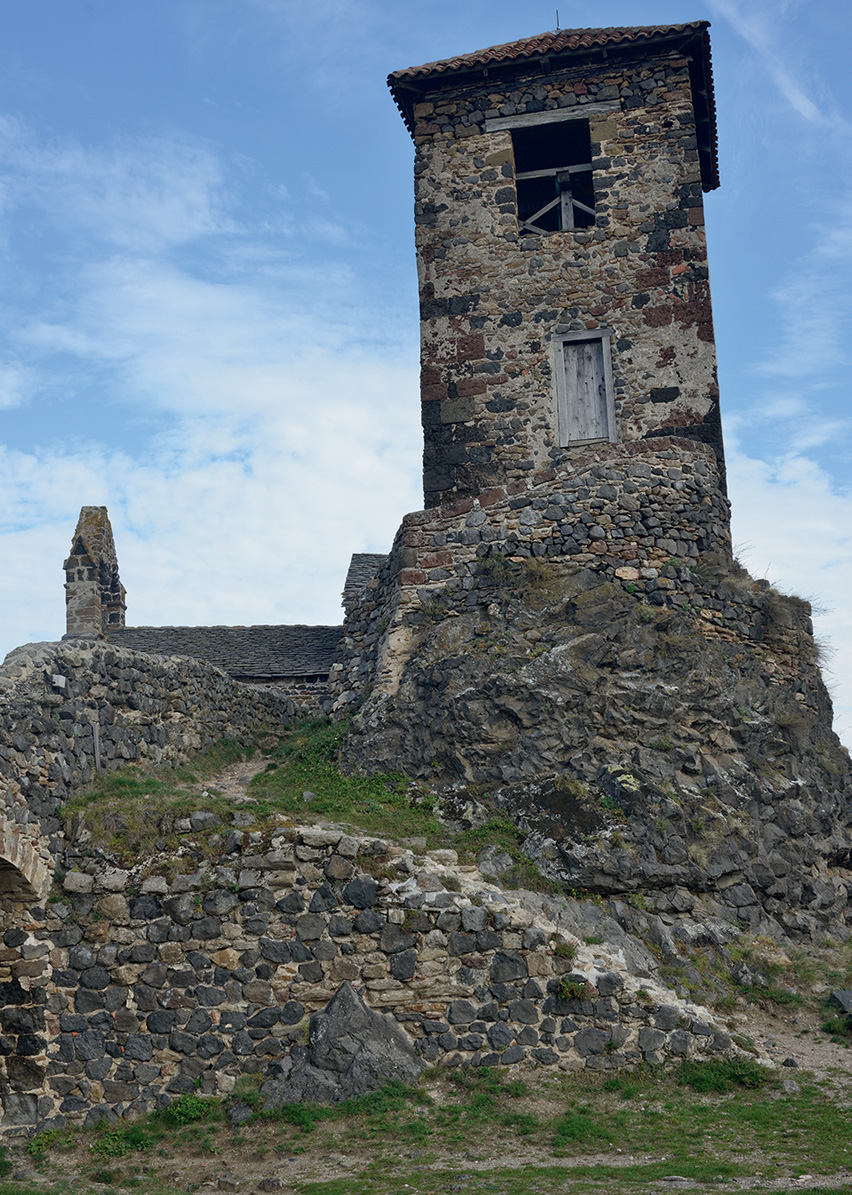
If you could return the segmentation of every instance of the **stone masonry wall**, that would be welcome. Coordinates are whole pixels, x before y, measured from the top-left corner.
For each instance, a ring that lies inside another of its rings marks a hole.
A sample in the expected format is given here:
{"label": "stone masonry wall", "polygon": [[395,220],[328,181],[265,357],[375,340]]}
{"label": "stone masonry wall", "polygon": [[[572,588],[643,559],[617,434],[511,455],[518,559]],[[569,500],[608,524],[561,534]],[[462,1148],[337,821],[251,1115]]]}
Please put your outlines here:
{"label": "stone masonry wall", "polygon": [[208,861],[175,875],[175,860],[148,858],[130,871],[114,868],[81,845],[66,850],[64,876],[46,906],[15,908],[0,951],[0,1089],[4,1129],[26,1134],[37,1128],[137,1115],[183,1092],[230,1093],[239,1075],[261,1073],[304,1039],[307,1013],[324,1006],[344,979],[362,987],[369,1004],[394,1016],[407,1029],[424,1060],[456,1064],[603,1069],[730,1052],[737,1048],[705,1010],[680,1000],[653,980],[654,961],[634,938],[629,961],[619,944],[582,945],[582,913],[575,901],[499,891],[473,867],[459,867],[455,852],[396,847],[328,827],[260,829],[247,808],[222,827],[212,814],[196,813],[181,826],[184,864],[191,866],[207,833]]}
{"label": "stone masonry wall", "polygon": [[245,742],[268,725],[287,725],[301,710],[290,698],[233,681],[220,669],[196,660],[145,655],[95,641],[77,640],[29,645],[11,652],[0,670],[0,815],[48,870],[52,865],[51,851],[62,849],[64,842],[55,810],[74,790],[91,782],[100,771],[109,771],[135,761],[178,764],[225,736]]}
{"label": "stone masonry wall", "polygon": [[[584,444],[561,448],[557,434],[553,339],[563,333],[611,328],[617,432],[621,443],[656,435],[680,435],[710,443],[723,462],[699,158],[687,62],[681,57],[644,50],[642,56],[615,62],[555,63],[546,75],[538,65],[520,65],[512,82],[498,76],[454,86],[449,77],[433,101],[415,105],[415,216],[421,303],[422,412],[425,436],[424,487],[427,508],[503,485],[586,452]],[[584,113],[590,120],[595,219],[589,228],[533,236],[518,229],[511,132],[489,129],[487,121],[521,114]]]}
{"label": "stone masonry wall", "polygon": [[345,619],[340,662],[333,667],[330,682],[335,711],[342,711],[374,690],[393,692],[406,662],[416,649],[424,625],[429,619],[489,601],[488,558],[561,560],[619,582],[651,605],[672,604],[693,609],[707,633],[755,641],[761,639],[766,596],[735,594],[700,570],[712,560],[721,575],[731,566],[728,502],[721,488],[714,455],[707,446],[671,437],[629,444],[587,446],[584,457],[503,487],[495,487],[474,499],[460,499],[436,509],[405,516],[388,560]]}

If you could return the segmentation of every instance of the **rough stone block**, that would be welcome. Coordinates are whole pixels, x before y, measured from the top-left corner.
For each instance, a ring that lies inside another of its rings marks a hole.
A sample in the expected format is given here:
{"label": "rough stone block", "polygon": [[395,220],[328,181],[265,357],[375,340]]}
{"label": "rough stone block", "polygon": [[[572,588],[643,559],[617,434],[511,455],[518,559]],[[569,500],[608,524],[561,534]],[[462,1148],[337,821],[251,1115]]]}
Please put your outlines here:
{"label": "rough stone block", "polygon": [[70,871],[65,876],[63,880],[63,887],[66,892],[87,894],[92,892],[94,887],[94,879],[92,876],[82,872]]}
{"label": "rough stone block", "polygon": [[343,890],[343,899],[348,903],[359,909],[366,909],[375,904],[378,894],[378,884],[371,876],[360,876],[346,884]]}

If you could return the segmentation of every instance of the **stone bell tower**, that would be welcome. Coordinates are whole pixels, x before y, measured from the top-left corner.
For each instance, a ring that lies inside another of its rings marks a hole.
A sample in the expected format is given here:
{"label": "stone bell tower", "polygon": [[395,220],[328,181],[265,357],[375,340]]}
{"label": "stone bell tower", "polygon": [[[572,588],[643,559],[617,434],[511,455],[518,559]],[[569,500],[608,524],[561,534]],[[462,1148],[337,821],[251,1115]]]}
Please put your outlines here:
{"label": "stone bell tower", "polygon": [[[415,143],[415,223],[420,288],[424,510],[405,515],[387,562],[347,613],[343,655],[334,683],[336,710],[367,693],[392,696],[433,620],[489,602],[489,568],[521,569],[535,557],[630,587],[652,604],[690,604],[696,565],[728,566],[731,550],[702,196],[718,186],[715,116],[707,21],[680,25],[559,31],[395,72],[387,82]],[[723,604],[715,598],[709,620],[724,619]]]}
{"label": "stone bell tower", "polygon": [[415,142],[415,221],[421,304],[422,413],[424,430],[424,495],[427,508],[531,480],[608,444],[621,456],[630,446],[662,437],[711,446],[723,490],[724,467],[701,192],[719,186],[708,22],[690,24],[654,27],[564,30],[393,73],[388,83]]}

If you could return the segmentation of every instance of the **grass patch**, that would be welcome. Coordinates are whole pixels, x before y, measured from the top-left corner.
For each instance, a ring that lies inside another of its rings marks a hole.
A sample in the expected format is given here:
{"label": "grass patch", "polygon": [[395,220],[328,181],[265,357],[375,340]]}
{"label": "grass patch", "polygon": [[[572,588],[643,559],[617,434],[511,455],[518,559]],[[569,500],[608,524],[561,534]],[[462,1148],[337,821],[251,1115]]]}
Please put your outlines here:
{"label": "grass patch", "polygon": [[[523,1082],[494,1067],[427,1072],[419,1088],[392,1084],[370,1095],[337,1106],[288,1105],[234,1131],[227,1124],[224,1101],[187,1096],[137,1122],[77,1131],[73,1157],[65,1154],[53,1175],[47,1168],[69,1134],[48,1138],[37,1185],[40,1195],[94,1195],[94,1191],[138,1189],[152,1195],[212,1187],[225,1168],[255,1181],[284,1169],[286,1186],[302,1194],[397,1195],[401,1192],[463,1191],[467,1195],[547,1195],[567,1188],[576,1193],[641,1191],[675,1173],[702,1185],[739,1177],[773,1180],[774,1189],[803,1189],[791,1180],[806,1171],[815,1175],[810,1191],[819,1190],[823,1175],[841,1175],[852,1160],[849,1092],[829,1098],[823,1088],[798,1071],[801,1094],[782,1095],[765,1069],[737,1060],[686,1064],[676,1073],[648,1067],[608,1077],[588,1072],[569,1074],[538,1070]],[[0,1182],[0,1195],[34,1195],[26,1183]],[[330,1158],[347,1158],[339,1174],[329,1173]],[[233,1096],[253,1100],[254,1090]],[[491,1169],[503,1150],[506,1162]],[[94,1143],[118,1143],[98,1151]],[[558,1159],[571,1157],[570,1170]]]}
{"label": "grass patch", "polygon": [[[460,863],[475,863],[479,855],[488,846],[498,846],[512,861],[511,866],[500,875],[500,883],[507,888],[522,888],[537,892],[565,894],[565,886],[544,876],[523,851],[524,835],[507,814],[496,812],[483,825],[462,831],[453,837],[451,846],[458,851]],[[443,828],[444,841],[447,842],[447,829]]]}
{"label": "grass patch", "polygon": [[[513,863],[501,880],[506,886],[550,893],[565,891],[564,887],[545,878],[522,851],[524,836],[508,816],[497,811],[484,826],[460,832],[452,831],[435,816],[435,796],[422,785],[414,784],[401,775],[342,773],[338,762],[350,724],[318,719],[301,723],[276,738],[274,749],[264,751],[266,768],[255,775],[248,790],[251,811],[260,827],[278,814],[300,822],[324,819],[350,825],[366,832],[393,839],[412,837],[424,838],[428,848],[454,846],[463,862],[473,862],[485,846],[497,845],[509,855]],[[174,828],[178,820],[202,808],[220,816],[224,828],[230,823],[234,803],[204,783],[229,764],[251,758],[253,752],[226,740],[181,768],[145,770],[134,764],[101,778],[93,785],[73,797],[64,808],[67,817],[79,816],[95,842],[128,867],[149,853],[153,838],[163,838],[166,852],[176,852],[183,841]],[[193,854],[216,854],[221,826],[191,832]]]}
{"label": "grass patch", "polygon": [[766,984],[757,984],[740,986],[739,990],[746,998],[756,1002],[764,1002],[786,1007],[801,1007],[806,1003],[805,998],[801,993],[770,982]]}
{"label": "grass patch", "polygon": [[395,837],[423,836],[436,845],[446,840],[446,832],[432,813],[432,802],[400,775],[342,774],[339,765],[339,753],[349,729],[348,723],[316,719],[302,723],[284,736],[281,745],[270,758],[277,765],[273,771],[257,774],[248,790],[263,807],[301,818],[319,817],[356,824],[369,832]]}
{"label": "grass patch", "polygon": [[87,788],[73,795],[64,807],[65,818],[80,816],[83,824],[98,844],[112,853],[119,862],[129,866],[137,862],[140,856],[149,853],[152,837],[165,837],[169,848],[177,847],[174,822],[198,809],[210,810],[225,819],[232,809],[231,803],[211,789],[204,790],[204,781],[216,775],[230,764],[251,758],[254,749],[245,750],[232,740],[222,740],[187,764],[176,768],[164,767],[146,769],[138,765],[131,765],[102,776]]}
{"label": "grass patch", "polygon": [[217,1104],[207,1098],[190,1093],[184,1093],[166,1107],[158,1114],[160,1119],[170,1126],[181,1126],[208,1118],[212,1112],[217,1108]]}
{"label": "grass patch", "polygon": [[734,1058],[715,1061],[696,1062],[687,1060],[682,1063],[678,1073],[678,1078],[680,1082],[698,1092],[724,1094],[738,1087],[756,1089],[766,1086],[772,1078],[771,1073],[766,1068],[749,1058]]}
{"label": "grass patch", "polygon": [[568,1110],[557,1120],[553,1140],[554,1149],[559,1150],[570,1144],[583,1144],[609,1142],[618,1134],[609,1118],[603,1116],[587,1104],[576,1110]]}
{"label": "grass patch", "polygon": [[824,1018],[821,1024],[822,1031],[827,1034],[834,1043],[848,1048],[852,1043],[852,1020],[849,1015],[834,1007],[826,1005]]}
{"label": "grass patch", "polygon": [[208,1126],[198,1133],[198,1121],[223,1122],[224,1110],[220,1100],[186,1093],[181,1095],[169,1105],[136,1122],[118,1121],[112,1124],[102,1122],[90,1147],[92,1153],[101,1158],[121,1158],[134,1153],[147,1151],[170,1136],[177,1135],[186,1145],[194,1145],[198,1152],[216,1152]]}
{"label": "grass patch", "polygon": [[477,566],[477,575],[480,584],[493,585],[503,600],[515,599],[535,610],[540,610],[560,598],[560,574],[553,564],[534,557],[512,560],[502,553],[494,553],[489,557],[479,560]]}

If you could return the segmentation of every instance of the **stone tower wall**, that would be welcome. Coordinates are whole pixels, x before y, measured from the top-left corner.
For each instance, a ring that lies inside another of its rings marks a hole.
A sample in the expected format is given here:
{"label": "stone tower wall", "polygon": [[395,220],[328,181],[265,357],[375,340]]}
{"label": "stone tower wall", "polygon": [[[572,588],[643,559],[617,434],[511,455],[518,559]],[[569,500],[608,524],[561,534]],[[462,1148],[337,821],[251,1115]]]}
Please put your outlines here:
{"label": "stone tower wall", "polygon": [[[520,66],[514,81],[484,79],[453,89],[448,80],[433,101],[415,105],[415,217],[422,320],[422,408],[425,437],[424,486],[426,507],[504,486],[586,454],[587,445],[560,447],[556,423],[554,342],[562,334],[610,328],[617,437],[622,445],[663,433],[711,443],[722,466],[722,448],[698,150],[687,59],[647,48],[640,57],[563,67],[543,75],[538,64]],[[543,235],[519,234],[511,131],[492,131],[488,122],[522,114],[551,114],[559,110],[589,114],[596,215],[592,227]]]}

